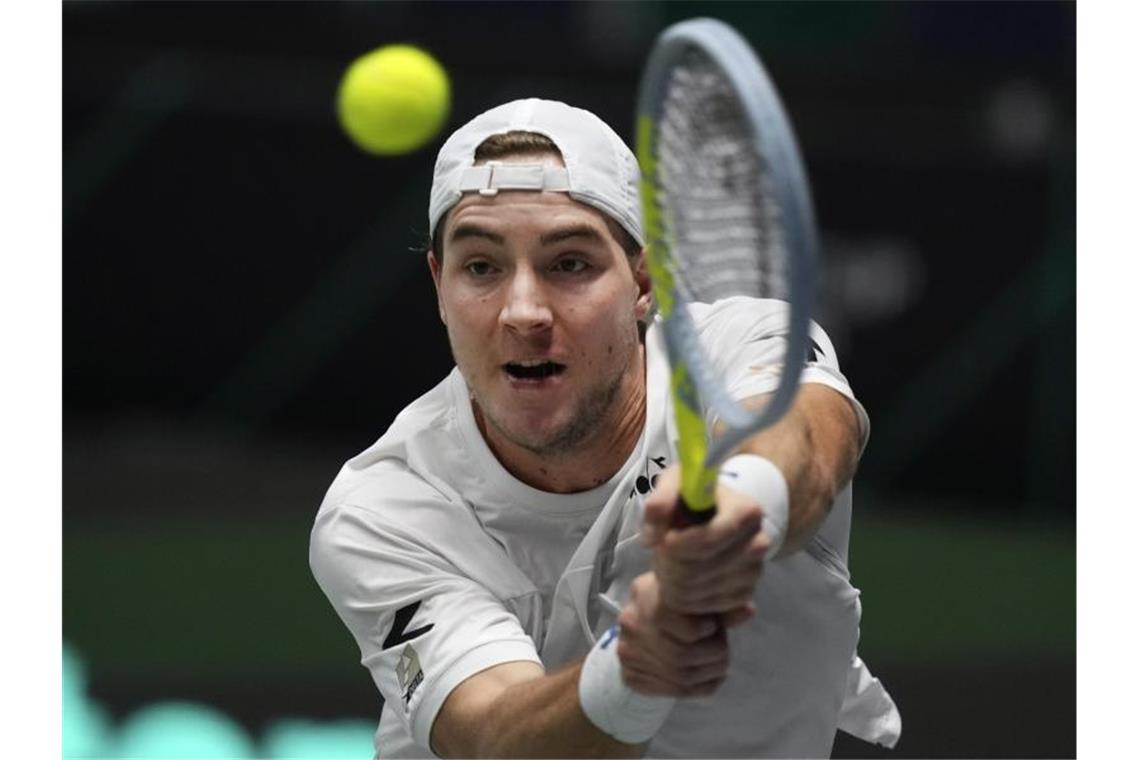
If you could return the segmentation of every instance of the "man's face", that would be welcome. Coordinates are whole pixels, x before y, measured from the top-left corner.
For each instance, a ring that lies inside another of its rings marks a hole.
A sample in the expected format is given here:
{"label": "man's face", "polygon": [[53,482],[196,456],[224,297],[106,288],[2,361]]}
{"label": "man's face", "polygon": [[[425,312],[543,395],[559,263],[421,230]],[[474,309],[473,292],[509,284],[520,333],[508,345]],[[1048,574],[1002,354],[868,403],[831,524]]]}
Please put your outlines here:
{"label": "man's face", "polygon": [[[493,196],[467,195],[448,213],[442,234],[443,262],[429,255],[441,316],[446,325],[452,352],[486,424],[487,434],[542,455],[570,451],[607,436],[607,426],[645,391],[637,322],[650,310],[649,283],[642,256],[631,264],[602,213],[559,192],[503,191]],[[560,166],[556,156],[541,161]]]}

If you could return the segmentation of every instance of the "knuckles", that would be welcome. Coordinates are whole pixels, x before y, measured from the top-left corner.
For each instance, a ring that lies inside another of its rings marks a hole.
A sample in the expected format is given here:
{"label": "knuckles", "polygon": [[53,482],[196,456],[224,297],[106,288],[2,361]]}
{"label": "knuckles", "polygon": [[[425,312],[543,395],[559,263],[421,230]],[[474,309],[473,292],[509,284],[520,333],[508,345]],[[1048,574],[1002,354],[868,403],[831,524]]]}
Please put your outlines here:
{"label": "knuckles", "polygon": [[675,638],[686,644],[695,644],[704,638],[702,628],[700,621],[694,620],[690,624],[679,626],[674,633]]}
{"label": "knuckles", "polygon": [[687,689],[683,696],[692,697],[704,697],[713,695],[727,679],[723,678],[719,678]]}
{"label": "knuckles", "polygon": [[644,573],[635,578],[630,588],[631,600],[635,602],[644,601],[652,596],[652,588],[656,581],[651,573]]}
{"label": "knuckles", "polygon": [[626,607],[620,614],[617,620],[622,636],[634,638],[638,636],[640,632],[640,621],[635,610],[630,607]]}

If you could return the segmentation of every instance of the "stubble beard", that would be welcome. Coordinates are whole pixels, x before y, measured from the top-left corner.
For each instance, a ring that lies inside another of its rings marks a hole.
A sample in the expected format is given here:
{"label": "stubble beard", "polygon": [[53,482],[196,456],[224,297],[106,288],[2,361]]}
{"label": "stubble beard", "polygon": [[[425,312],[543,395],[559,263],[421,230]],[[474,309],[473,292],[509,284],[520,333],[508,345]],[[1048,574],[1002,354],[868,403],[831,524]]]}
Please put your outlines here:
{"label": "stubble beard", "polygon": [[557,429],[544,434],[528,435],[513,430],[501,420],[484,404],[479,401],[477,393],[472,392],[472,400],[476,403],[486,423],[491,426],[506,440],[540,457],[563,455],[576,450],[593,435],[597,435],[604,427],[605,420],[614,407],[624,381],[624,368],[603,385],[594,387],[572,412],[568,421]]}
{"label": "stubble beard", "polygon": [[528,436],[524,433],[513,430],[479,399],[477,390],[468,383],[472,401],[485,422],[507,441],[540,457],[564,455],[580,448],[591,436],[608,435],[607,418],[615,408],[632,361],[640,341],[636,335],[623,347],[624,359],[613,364],[614,372],[605,382],[591,387],[572,411],[567,422],[558,428],[547,433]]}

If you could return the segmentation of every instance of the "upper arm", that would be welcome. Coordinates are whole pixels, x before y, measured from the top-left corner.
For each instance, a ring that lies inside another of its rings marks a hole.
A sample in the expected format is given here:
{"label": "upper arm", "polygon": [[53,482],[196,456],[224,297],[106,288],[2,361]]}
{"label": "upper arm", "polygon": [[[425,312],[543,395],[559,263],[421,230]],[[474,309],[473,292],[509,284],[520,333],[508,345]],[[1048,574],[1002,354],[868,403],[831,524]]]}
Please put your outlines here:
{"label": "upper arm", "polygon": [[811,449],[815,454],[818,466],[826,473],[830,473],[834,481],[832,488],[836,490],[852,478],[861,451],[862,433],[854,400],[847,397],[834,388],[824,384],[808,382],[801,386],[793,408],[797,414],[802,416]]}
{"label": "upper arm", "polygon": [[[718,302],[699,311],[698,326],[710,357],[725,381],[728,394],[743,403],[756,403],[776,390],[787,346],[787,304],[776,300],[738,297]],[[867,442],[870,426],[868,417],[841,371],[836,350],[822,327],[812,321],[809,327],[809,347],[800,378],[800,391],[792,410],[803,410],[819,428],[847,443],[850,431],[855,430],[856,460]]]}
{"label": "upper arm", "polygon": [[486,727],[496,700],[511,686],[542,677],[545,670],[535,662],[518,661],[499,664],[472,675],[451,690],[438,713],[431,729],[431,747],[433,752],[442,757],[472,757],[476,755],[475,747],[479,744],[481,730]]}
{"label": "upper arm", "polygon": [[[852,477],[859,456],[861,435],[859,420],[852,400],[827,385],[809,382],[801,386],[789,412],[771,427],[757,434],[741,447],[774,459],[783,460],[782,452],[787,451],[792,457],[798,450],[810,455],[815,469],[833,481],[836,489]],[[771,394],[758,394],[742,400],[742,405],[752,409],[760,409],[771,400]],[[716,435],[723,429],[723,423],[717,423]]]}
{"label": "upper arm", "polygon": [[[416,744],[427,750],[434,720],[451,691],[469,677],[508,662],[527,661],[541,670],[534,643],[520,622],[517,606],[526,600],[507,601],[510,593],[519,591],[495,575],[495,567],[486,568],[479,582],[448,561],[448,552],[404,526],[387,523],[373,511],[345,504],[322,511],[313,532],[309,558],[315,577],[360,647],[362,663],[369,671],[385,702],[383,718],[400,723]],[[439,544],[439,531],[430,533]]]}

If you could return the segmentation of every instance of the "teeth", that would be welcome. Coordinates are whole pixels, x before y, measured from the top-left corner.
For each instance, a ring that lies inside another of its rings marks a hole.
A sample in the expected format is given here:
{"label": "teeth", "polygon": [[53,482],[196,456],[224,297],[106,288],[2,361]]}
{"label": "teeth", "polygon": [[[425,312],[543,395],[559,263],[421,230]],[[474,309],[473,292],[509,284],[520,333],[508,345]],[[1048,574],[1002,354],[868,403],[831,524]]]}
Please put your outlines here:
{"label": "teeth", "polygon": [[512,362],[512,363],[523,367],[535,367],[543,365],[549,362],[546,360],[525,360],[521,361]]}

